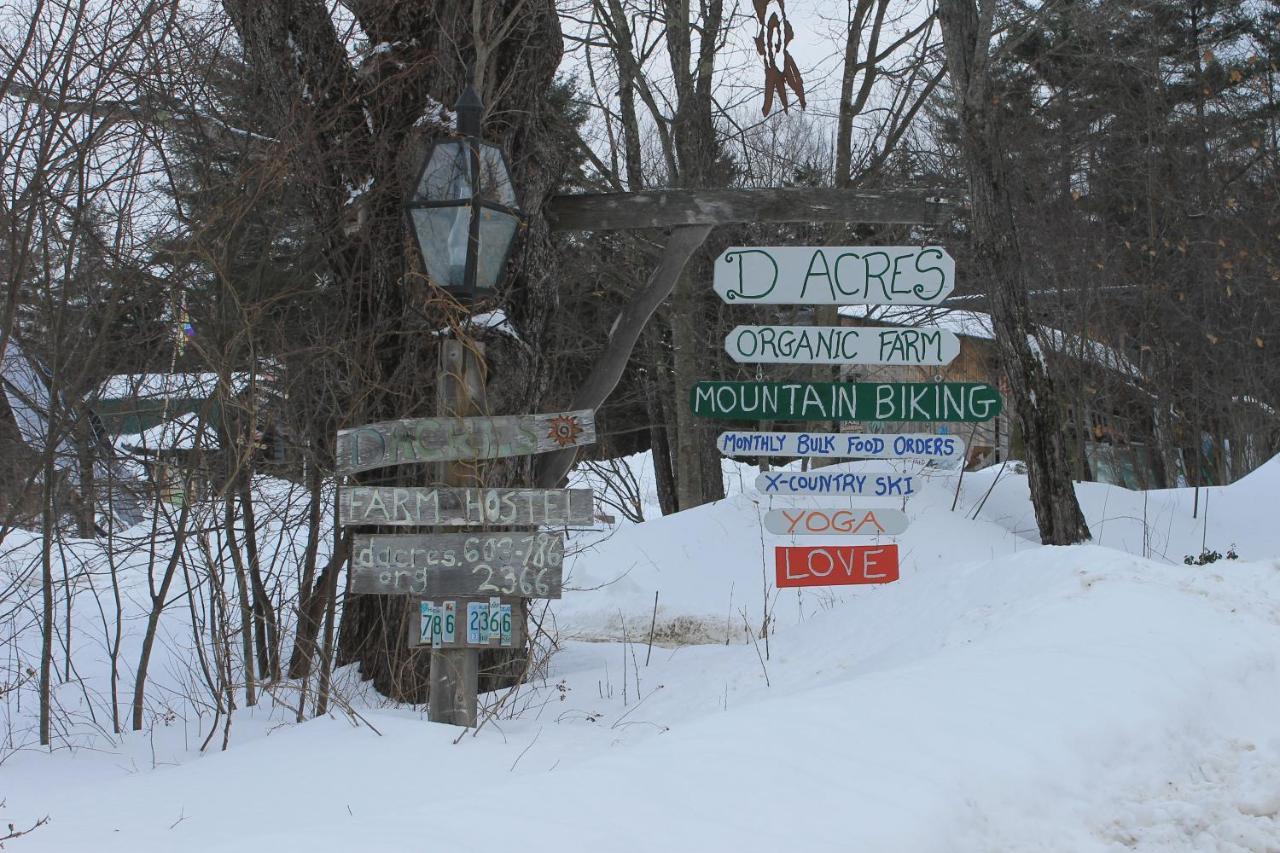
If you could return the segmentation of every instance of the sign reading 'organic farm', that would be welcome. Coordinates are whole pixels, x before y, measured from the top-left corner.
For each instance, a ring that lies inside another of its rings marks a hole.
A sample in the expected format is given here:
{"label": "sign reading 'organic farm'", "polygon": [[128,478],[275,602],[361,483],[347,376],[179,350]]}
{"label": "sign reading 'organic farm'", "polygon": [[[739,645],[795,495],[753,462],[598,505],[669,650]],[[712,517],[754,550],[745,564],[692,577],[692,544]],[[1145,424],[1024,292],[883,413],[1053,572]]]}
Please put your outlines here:
{"label": "sign reading 'organic farm'", "polygon": [[950,363],[960,352],[959,338],[952,332],[934,328],[884,328],[781,326],[736,326],[725,339],[725,351],[738,363],[868,364],[873,365],[944,365]]}
{"label": "sign reading 'organic farm'", "polygon": [[966,422],[984,421],[999,415],[1003,401],[996,389],[984,383],[804,383],[725,381],[701,381],[691,389],[691,406],[696,416],[738,420],[939,421]]}
{"label": "sign reading 'organic farm'", "polygon": [[732,247],[716,260],[714,271],[714,289],[725,302],[754,304],[933,305],[942,302],[955,288],[955,261],[939,247]]}

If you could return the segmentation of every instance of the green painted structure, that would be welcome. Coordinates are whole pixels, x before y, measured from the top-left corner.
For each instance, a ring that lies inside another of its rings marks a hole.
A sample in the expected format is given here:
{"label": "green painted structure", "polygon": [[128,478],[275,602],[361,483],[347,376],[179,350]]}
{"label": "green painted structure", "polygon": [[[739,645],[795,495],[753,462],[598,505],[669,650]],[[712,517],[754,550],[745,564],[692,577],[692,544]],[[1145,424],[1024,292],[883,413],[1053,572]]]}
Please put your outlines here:
{"label": "green painted structure", "polygon": [[825,421],[920,421],[980,422],[994,418],[1001,412],[1003,403],[999,391],[985,383],[754,382],[748,381],[703,381],[695,384],[690,393],[690,404],[695,416],[732,420]]}

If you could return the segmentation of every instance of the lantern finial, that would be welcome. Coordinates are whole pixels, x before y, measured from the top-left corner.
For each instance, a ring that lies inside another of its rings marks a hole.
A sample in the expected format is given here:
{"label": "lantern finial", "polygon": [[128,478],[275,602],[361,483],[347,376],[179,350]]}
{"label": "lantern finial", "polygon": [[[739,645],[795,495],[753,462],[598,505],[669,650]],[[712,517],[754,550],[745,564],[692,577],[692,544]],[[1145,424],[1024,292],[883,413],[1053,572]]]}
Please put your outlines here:
{"label": "lantern finial", "polygon": [[468,136],[480,136],[481,120],[484,107],[481,99],[474,87],[474,67],[468,66],[468,82],[459,97],[454,108],[457,115],[457,129],[460,134]]}

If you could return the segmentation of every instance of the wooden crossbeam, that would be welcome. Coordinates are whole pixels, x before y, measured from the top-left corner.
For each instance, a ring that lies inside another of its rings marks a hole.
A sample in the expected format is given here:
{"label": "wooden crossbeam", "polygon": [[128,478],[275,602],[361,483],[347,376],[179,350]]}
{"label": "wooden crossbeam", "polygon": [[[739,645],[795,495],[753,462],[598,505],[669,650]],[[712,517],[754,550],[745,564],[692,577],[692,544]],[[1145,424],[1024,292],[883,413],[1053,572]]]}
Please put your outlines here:
{"label": "wooden crossbeam", "polygon": [[846,222],[900,224],[931,224],[949,220],[961,212],[960,204],[925,191],[866,192],[831,188],[784,188],[685,190],[658,190],[629,193],[562,195],[551,198],[546,214],[553,230],[615,230],[758,222]]}

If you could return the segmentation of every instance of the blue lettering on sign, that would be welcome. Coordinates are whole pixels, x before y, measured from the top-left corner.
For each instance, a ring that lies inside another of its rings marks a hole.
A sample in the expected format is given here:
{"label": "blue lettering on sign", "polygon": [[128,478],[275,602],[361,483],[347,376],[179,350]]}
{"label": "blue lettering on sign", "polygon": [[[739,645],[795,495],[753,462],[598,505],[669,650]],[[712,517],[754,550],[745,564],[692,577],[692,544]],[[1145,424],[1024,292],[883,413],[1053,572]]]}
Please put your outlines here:
{"label": "blue lettering on sign", "polygon": [[851,456],[864,455],[878,455],[883,453],[885,445],[884,438],[854,435],[847,437],[847,454]]}
{"label": "blue lettering on sign", "polygon": [[846,472],[832,473],[798,472],[764,472],[760,490],[765,493],[813,493],[888,496],[907,496],[915,494],[912,476],[901,476],[889,474],[867,475]]}
{"label": "blue lettering on sign", "polygon": [[801,454],[820,453],[830,453],[834,451],[834,444],[835,436],[813,435],[799,432],[796,437],[797,453]]}
{"label": "blue lettering on sign", "polygon": [[928,457],[949,457],[954,455],[956,438],[942,436],[922,438],[907,436],[898,436],[894,441],[893,447],[896,455],[905,456]]}
{"label": "blue lettering on sign", "polygon": [[909,495],[913,493],[911,482],[912,477],[907,476],[903,477],[883,475],[877,477],[876,486],[876,496]]}

